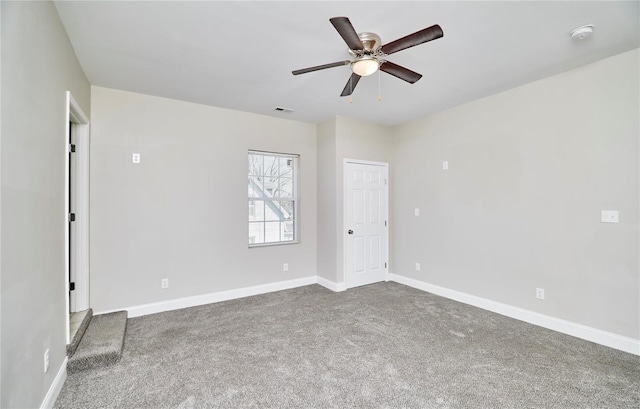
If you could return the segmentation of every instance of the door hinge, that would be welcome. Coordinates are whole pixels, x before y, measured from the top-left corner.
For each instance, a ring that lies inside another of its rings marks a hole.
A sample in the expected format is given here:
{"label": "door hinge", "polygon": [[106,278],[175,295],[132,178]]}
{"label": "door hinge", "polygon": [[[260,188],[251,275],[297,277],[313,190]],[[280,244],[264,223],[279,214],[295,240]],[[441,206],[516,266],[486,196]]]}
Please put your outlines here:
{"label": "door hinge", "polygon": [[385,228],[387,225],[387,221],[385,219]]}
{"label": "door hinge", "polygon": [[76,151],[76,145],[74,144],[69,144],[69,147],[68,148],[70,153],[75,153]]}
{"label": "door hinge", "polygon": [[385,268],[387,268],[387,262],[385,262]]}
{"label": "door hinge", "polygon": [[384,184],[387,185],[387,180],[385,177],[384,182]]}
{"label": "door hinge", "polygon": [[69,213],[69,222],[75,222],[76,218],[76,217],[75,213]]}
{"label": "door hinge", "polygon": [[75,289],[75,282],[70,282],[69,285],[69,289],[70,291],[74,291]]}

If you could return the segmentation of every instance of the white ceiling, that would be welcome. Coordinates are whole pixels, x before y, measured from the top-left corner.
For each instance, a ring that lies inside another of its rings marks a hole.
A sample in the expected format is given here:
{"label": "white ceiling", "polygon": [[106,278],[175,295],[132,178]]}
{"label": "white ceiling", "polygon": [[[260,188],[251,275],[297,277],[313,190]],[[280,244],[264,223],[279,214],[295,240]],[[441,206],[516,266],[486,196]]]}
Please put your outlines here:
{"label": "white ceiling", "polygon": [[[314,123],[342,115],[380,124],[395,125],[602,59],[640,46],[640,1],[570,2],[417,2],[413,1],[309,2],[271,2],[171,1],[167,2],[57,1],[56,6],[90,84]],[[437,23],[444,30],[444,38],[392,54],[389,60],[423,74],[423,79],[412,85],[384,73],[362,78],[353,94],[353,102],[339,96],[351,73],[348,65],[293,77],[292,70],[348,59],[347,46],[329,22],[335,16],[348,16],[357,32],[368,31],[378,33],[384,44]],[[570,38],[570,30],[585,24],[595,24],[595,34],[590,38],[579,43]],[[276,106],[291,108],[295,113],[274,112]],[[380,81],[382,101],[377,98]]]}

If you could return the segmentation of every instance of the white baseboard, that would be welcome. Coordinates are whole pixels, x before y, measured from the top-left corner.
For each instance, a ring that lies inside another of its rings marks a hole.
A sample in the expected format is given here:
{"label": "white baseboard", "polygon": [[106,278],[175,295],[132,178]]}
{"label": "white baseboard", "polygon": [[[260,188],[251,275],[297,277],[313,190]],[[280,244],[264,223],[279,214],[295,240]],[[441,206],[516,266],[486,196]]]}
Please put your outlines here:
{"label": "white baseboard", "polygon": [[137,317],[151,314],[214,303],[256,295],[278,291],[314,284],[318,283],[316,275],[302,278],[270,283],[248,287],[193,296],[147,304],[135,306],[114,310],[96,312],[94,315],[98,315],[116,311],[126,310],[129,318]]}
{"label": "white baseboard", "polygon": [[65,355],[65,357],[54,379],[54,380],[46,394],[40,407],[42,409],[52,409],[66,380],[67,376],[67,372],[66,371],[68,358]]}
{"label": "white baseboard", "polygon": [[635,339],[553,317],[472,295],[442,287],[396,274],[390,274],[391,280],[405,285],[490,311],[526,322],[596,343],[636,355],[640,355],[640,340]]}
{"label": "white baseboard", "polygon": [[344,283],[338,283],[331,281],[319,276],[317,276],[317,283],[322,286],[335,292],[339,292],[347,290],[346,289],[346,284]]}

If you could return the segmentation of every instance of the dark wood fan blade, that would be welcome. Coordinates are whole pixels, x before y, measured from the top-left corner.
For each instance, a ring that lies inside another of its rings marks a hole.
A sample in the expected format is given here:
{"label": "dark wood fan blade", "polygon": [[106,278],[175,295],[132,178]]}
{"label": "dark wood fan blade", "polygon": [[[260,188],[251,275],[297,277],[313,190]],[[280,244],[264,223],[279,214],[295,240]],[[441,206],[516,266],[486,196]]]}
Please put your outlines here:
{"label": "dark wood fan blade", "polygon": [[363,45],[355,30],[352,25],[350,21],[347,17],[335,17],[330,19],[330,21],[343,39],[351,50],[363,50]]}
{"label": "dark wood fan blade", "polygon": [[345,86],[341,94],[341,96],[347,96],[351,95],[361,77],[361,76],[358,75],[354,73],[353,72],[349,80]]}
{"label": "dark wood fan blade", "polygon": [[316,66],[292,71],[292,75],[297,75],[311,72],[326,69],[340,66],[347,65],[351,63],[351,61],[347,60],[343,61],[337,62]]}
{"label": "dark wood fan blade", "polygon": [[422,76],[421,74],[415,72],[403,67],[388,61],[387,61],[380,65],[380,70],[392,75],[403,80],[412,84],[418,81]]}
{"label": "dark wood fan blade", "polygon": [[384,45],[381,48],[382,52],[388,55],[414,46],[430,41],[443,37],[443,31],[439,25],[434,25]]}

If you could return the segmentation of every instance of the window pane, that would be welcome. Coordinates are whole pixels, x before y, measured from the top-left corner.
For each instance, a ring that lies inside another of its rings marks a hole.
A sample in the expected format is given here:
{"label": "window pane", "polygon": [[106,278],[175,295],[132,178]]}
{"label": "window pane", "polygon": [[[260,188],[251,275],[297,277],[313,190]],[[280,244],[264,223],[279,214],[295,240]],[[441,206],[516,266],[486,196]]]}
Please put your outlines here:
{"label": "window pane", "polygon": [[264,214],[265,210],[264,205],[265,202],[260,200],[249,200],[249,222],[256,221],[264,221]]}
{"label": "window pane", "polygon": [[278,188],[278,177],[266,176],[263,182],[264,187],[264,191],[265,197],[274,197]]}
{"label": "window pane", "polygon": [[285,221],[280,224],[281,228],[281,240],[284,241],[293,241],[294,239],[294,226],[293,221]]}
{"label": "window pane", "polygon": [[264,243],[264,224],[261,222],[257,223],[249,223],[249,244],[255,244]]}
{"label": "window pane", "polygon": [[265,201],[265,219],[270,221],[283,220],[291,220],[294,218],[293,211],[293,207],[294,205],[292,201]]}
{"label": "window pane", "polygon": [[296,191],[295,180],[295,167],[297,158],[258,152],[248,152],[248,204],[249,244],[269,244],[296,241],[295,205],[294,195]]}
{"label": "window pane", "polygon": [[281,198],[293,198],[293,179],[291,178],[286,178],[282,177],[279,181],[279,187],[277,192],[277,196]]}
{"label": "window pane", "polygon": [[263,155],[249,154],[248,159],[248,175],[255,175],[259,176],[263,175]]}
{"label": "window pane", "polygon": [[294,202],[292,201],[279,201],[279,206],[281,210],[281,212],[283,216],[281,220],[293,220],[295,219],[294,210]]}
{"label": "window pane", "polygon": [[279,173],[279,164],[278,157],[274,156],[266,156],[265,154],[264,159],[264,175],[267,176],[273,176],[277,177]]}
{"label": "window pane", "polygon": [[262,178],[260,177],[249,177],[248,182],[248,197],[262,197],[264,188],[263,187]]}
{"label": "window pane", "polygon": [[292,177],[293,175],[293,158],[279,157],[280,162],[279,176]]}
{"label": "window pane", "polygon": [[280,229],[279,227],[280,223],[278,222],[265,222],[265,238],[264,243],[276,242],[280,241]]}
{"label": "window pane", "polygon": [[282,210],[281,210],[279,202],[270,200],[265,202],[264,216],[264,220],[270,221],[274,221],[281,220],[282,214]]}

